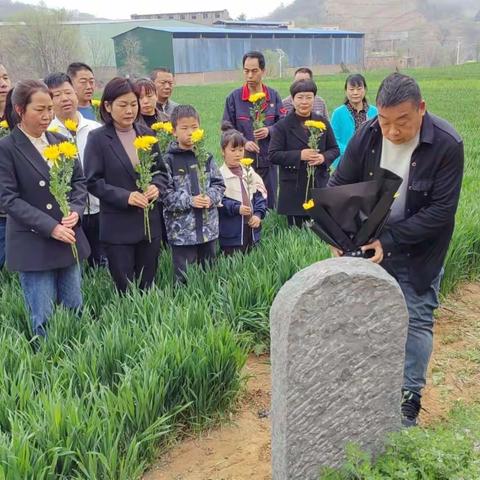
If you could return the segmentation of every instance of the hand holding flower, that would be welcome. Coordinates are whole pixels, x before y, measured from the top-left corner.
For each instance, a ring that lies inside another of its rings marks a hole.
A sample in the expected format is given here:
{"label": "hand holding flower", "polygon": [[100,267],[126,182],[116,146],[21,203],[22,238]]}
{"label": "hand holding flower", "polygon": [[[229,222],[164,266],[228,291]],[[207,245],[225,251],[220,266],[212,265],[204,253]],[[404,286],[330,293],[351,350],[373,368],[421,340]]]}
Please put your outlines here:
{"label": "hand holding flower", "polygon": [[128,205],[133,206],[144,209],[148,207],[149,203],[148,199],[147,198],[143,193],[136,191],[130,193],[128,200]]}
{"label": "hand holding flower", "polygon": [[261,223],[261,219],[258,216],[254,215],[249,219],[248,225],[253,229],[259,228]]}
{"label": "hand holding flower", "polygon": [[75,234],[74,230],[61,224],[57,224],[51,233],[51,237],[57,240],[67,244],[74,245],[76,241]]}
{"label": "hand holding flower", "polygon": [[158,187],[152,184],[150,184],[145,193],[146,198],[150,201],[154,201],[158,199],[159,195],[159,191]]}
{"label": "hand holding flower", "polygon": [[252,213],[252,211],[250,207],[249,206],[241,205],[239,211],[240,215],[245,216],[250,216]]}
{"label": "hand holding flower", "polygon": [[79,220],[79,216],[77,212],[71,212],[66,216],[62,218],[61,224],[66,227],[73,229],[77,224]]}

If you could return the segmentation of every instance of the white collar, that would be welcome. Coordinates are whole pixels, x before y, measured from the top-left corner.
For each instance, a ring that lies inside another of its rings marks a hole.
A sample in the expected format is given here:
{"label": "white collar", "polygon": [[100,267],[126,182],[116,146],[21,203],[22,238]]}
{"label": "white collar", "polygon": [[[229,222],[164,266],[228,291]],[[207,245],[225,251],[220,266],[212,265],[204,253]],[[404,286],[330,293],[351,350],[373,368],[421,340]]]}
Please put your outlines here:
{"label": "white collar", "polygon": [[44,131],[40,137],[34,137],[30,135],[24,130],[19,125],[18,127],[27,138],[34,144],[49,144],[48,140]]}

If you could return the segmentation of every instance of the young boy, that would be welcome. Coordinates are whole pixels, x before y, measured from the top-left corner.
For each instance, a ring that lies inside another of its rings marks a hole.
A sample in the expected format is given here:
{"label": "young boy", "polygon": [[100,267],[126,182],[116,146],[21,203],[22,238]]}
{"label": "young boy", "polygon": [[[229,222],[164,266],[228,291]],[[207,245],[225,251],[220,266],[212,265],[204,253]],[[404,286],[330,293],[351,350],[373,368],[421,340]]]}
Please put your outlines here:
{"label": "young boy", "polygon": [[206,188],[204,194],[200,191],[200,185],[198,175],[199,163],[193,151],[192,133],[200,128],[200,120],[197,111],[191,105],[178,105],[173,111],[171,117],[172,126],[177,142],[172,142],[164,158],[168,174],[168,185],[162,198],[165,222],[168,240],[172,248],[172,254],[175,280],[185,282],[185,272],[188,265],[194,263],[204,266],[207,260],[214,258],[216,254],[216,243],[219,233],[217,207],[221,202],[225,188],[222,176],[211,154],[206,165]]}

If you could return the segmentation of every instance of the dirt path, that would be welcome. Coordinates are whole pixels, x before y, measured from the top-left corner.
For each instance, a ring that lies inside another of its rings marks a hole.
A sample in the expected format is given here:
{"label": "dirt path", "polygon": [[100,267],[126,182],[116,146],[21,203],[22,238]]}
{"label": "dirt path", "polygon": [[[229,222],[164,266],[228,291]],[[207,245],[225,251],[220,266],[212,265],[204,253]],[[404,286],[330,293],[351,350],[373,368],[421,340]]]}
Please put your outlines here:
{"label": "dirt path", "polygon": [[[247,374],[252,375],[238,413],[231,424],[206,433],[200,438],[185,440],[160,459],[156,465],[144,476],[145,480],[271,480],[270,455],[270,421],[262,415],[270,406],[270,371],[269,358],[265,356],[257,357],[251,356],[247,364]],[[421,421],[425,425],[442,418],[457,400],[468,402],[480,396],[480,284],[469,284],[460,288],[458,293],[448,299],[438,313],[433,359],[430,363],[429,384],[425,391],[423,404],[426,411],[422,412]]]}

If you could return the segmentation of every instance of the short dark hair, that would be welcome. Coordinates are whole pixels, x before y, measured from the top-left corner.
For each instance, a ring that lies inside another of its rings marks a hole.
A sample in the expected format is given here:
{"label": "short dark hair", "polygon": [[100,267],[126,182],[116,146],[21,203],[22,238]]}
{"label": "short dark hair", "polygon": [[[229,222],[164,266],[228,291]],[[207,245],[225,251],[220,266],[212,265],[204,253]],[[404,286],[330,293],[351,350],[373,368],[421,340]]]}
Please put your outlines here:
{"label": "short dark hair", "polygon": [[294,76],[295,76],[299,73],[304,73],[309,75],[310,79],[314,78],[313,77],[313,73],[311,69],[307,67],[300,67],[294,72]]}
{"label": "short dark hair", "polygon": [[298,80],[293,83],[290,88],[290,92],[292,99],[299,93],[306,92],[310,92],[316,95],[317,93],[317,88],[316,84],[313,80],[304,79]]}
{"label": "short dark hair", "polygon": [[5,115],[10,128],[11,129],[19,123],[22,120],[15,110],[15,106],[18,106],[23,113],[31,102],[31,99],[34,94],[38,92],[42,92],[47,93],[51,98],[51,94],[44,82],[36,80],[25,80],[18,83],[13,90],[11,90],[7,96],[7,100],[5,110]]}
{"label": "short dark hair", "polygon": [[168,68],[166,67],[157,67],[159,68],[155,68],[150,74],[150,79],[153,81],[155,81],[156,77],[157,77],[158,73],[162,72],[165,73],[169,73],[173,75],[174,75],[172,71]]}
{"label": "short dark hair", "polygon": [[242,62],[242,67],[244,67],[247,58],[255,58],[258,60],[259,66],[261,70],[264,70],[266,66],[266,62],[263,53],[262,53],[258,51],[251,51],[244,54]]}
{"label": "short dark hair", "polygon": [[136,80],[135,79],[134,85],[135,89],[138,94],[139,98],[140,97],[142,89],[144,89],[146,94],[153,93],[156,95],[156,89],[155,85],[153,81],[147,78],[140,78]]}
{"label": "short dark hair", "polygon": [[91,72],[92,74],[94,73],[91,67],[88,65],[84,63],[80,62],[72,62],[67,68],[67,75],[71,78],[75,77],[79,71],[83,70],[87,70]]}
{"label": "short dark hair", "polygon": [[229,145],[233,148],[244,147],[247,141],[243,134],[234,128],[232,124],[228,121],[224,121],[221,126],[222,133],[220,143],[222,151]]}
{"label": "short dark hair", "polygon": [[420,88],[417,82],[410,76],[398,73],[393,73],[386,77],[381,84],[377,93],[376,102],[377,106],[382,107],[392,107],[407,101],[410,101],[418,108],[422,100]]}
{"label": "short dark hair", "polygon": [[[139,96],[132,81],[129,79],[122,77],[115,77],[106,84],[102,95],[100,107],[100,115],[103,122],[107,125],[113,124],[113,119],[110,113],[105,109],[105,103],[107,102],[111,105],[118,97],[130,93],[134,93],[137,99],[137,103],[139,100]],[[137,120],[140,115],[140,108],[138,108],[137,116]]]}
{"label": "short dark hair", "polygon": [[170,118],[173,128],[176,128],[179,120],[183,118],[188,118],[192,117],[197,119],[200,123],[200,118],[198,113],[196,109],[191,105],[177,105],[173,110],[171,114]]}
{"label": "short dark hair", "polygon": [[360,74],[356,73],[358,74],[352,74],[347,77],[345,82],[344,89],[346,91],[349,84],[353,87],[361,87],[363,86],[366,90],[368,89],[366,80],[364,76]]}
{"label": "short dark hair", "polygon": [[44,82],[47,86],[50,89],[57,88],[66,83],[72,84],[71,78],[65,73],[60,72],[49,74],[46,78],[45,76]]}

